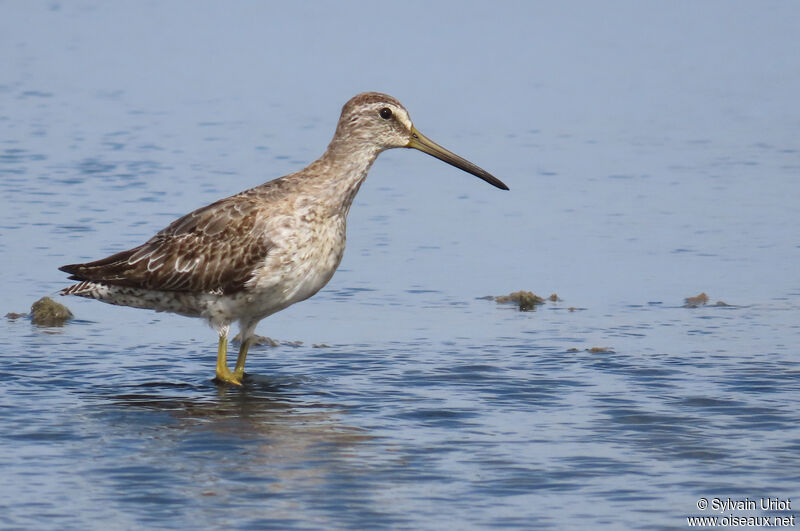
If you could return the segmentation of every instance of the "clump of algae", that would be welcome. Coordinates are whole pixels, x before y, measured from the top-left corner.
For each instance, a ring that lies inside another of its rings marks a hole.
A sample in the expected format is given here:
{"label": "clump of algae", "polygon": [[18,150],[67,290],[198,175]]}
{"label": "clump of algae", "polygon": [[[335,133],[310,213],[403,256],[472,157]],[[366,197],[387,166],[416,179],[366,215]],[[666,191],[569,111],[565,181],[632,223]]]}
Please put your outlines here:
{"label": "clump of algae", "polygon": [[544,303],[545,299],[529,291],[517,291],[506,295],[495,297],[496,303],[513,303],[518,305],[520,311],[529,311],[535,309],[536,306]]}
{"label": "clump of algae", "polygon": [[73,315],[67,307],[54,301],[48,297],[44,297],[34,302],[31,308],[31,319],[34,325],[46,327],[63,326],[67,320],[71,319]]}
{"label": "clump of algae", "polygon": [[695,296],[685,298],[685,302],[684,307],[689,308],[696,308],[707,304],[709,300],[708,295],[704,292],[703,292]]}

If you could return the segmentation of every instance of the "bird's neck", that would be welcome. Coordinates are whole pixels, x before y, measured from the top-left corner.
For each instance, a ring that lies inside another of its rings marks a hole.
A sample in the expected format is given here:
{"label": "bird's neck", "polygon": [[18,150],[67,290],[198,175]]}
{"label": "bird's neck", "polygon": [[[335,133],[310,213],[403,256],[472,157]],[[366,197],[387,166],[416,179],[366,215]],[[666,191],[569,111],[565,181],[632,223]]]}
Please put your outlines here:
{"label": "bird's neck", "polygon": [[310,182],[317,190],[316,194],[330,208],[332,212],[346,216],[355,196],[366,177],[371,165],[383,149],[370,143],[357,144],[339,141],[335,138],[330,144],[324,154],[307,168]]}

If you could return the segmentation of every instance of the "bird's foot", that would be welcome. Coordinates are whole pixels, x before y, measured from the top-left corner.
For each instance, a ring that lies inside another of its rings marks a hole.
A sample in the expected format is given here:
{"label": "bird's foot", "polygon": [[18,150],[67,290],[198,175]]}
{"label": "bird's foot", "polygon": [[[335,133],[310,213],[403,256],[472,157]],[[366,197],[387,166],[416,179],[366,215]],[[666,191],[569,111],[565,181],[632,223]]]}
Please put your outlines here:
{"label": "bird's foot", "polygon": [[242,386],[243,373],[238,375],[232,372],[226,367],[223,369],[218,368],[216,372],[216,376],[214,379],[215,382],[219,384]]}

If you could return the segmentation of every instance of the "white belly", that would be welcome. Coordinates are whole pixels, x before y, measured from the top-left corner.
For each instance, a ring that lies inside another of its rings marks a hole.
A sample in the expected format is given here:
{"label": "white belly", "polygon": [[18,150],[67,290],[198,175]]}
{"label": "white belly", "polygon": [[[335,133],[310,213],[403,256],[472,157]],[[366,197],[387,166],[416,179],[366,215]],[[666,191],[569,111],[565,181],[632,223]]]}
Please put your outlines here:
{"label": "white belly", "polygon": [[273,248],[248,284],[248,293],[257,309],[256,315],[266,316],[312,296],[328,283],[341,261],[345,245],[345,223],[343,217],[324,224],[313,224],[313,231],[307,226],[278,238]]}

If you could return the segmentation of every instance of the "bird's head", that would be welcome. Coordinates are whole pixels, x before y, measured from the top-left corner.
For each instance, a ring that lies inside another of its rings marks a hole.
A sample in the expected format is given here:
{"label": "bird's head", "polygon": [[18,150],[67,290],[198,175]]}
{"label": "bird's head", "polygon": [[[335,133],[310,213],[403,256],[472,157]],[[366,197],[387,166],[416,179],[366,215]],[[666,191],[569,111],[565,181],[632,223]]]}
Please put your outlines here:
{"label": "bird's head", "polygon": [[367,92],[355,96],[344,105],[335,136],[342,141],[364,143],[374,146],[380,151],[393,148],[411,148],[419,150],[480,178],[500,189],[509,190],[504,183],[481,168],[437,144],[420,133],[413,124],[405,107],[397,100],[391,96],[375,92]]}

